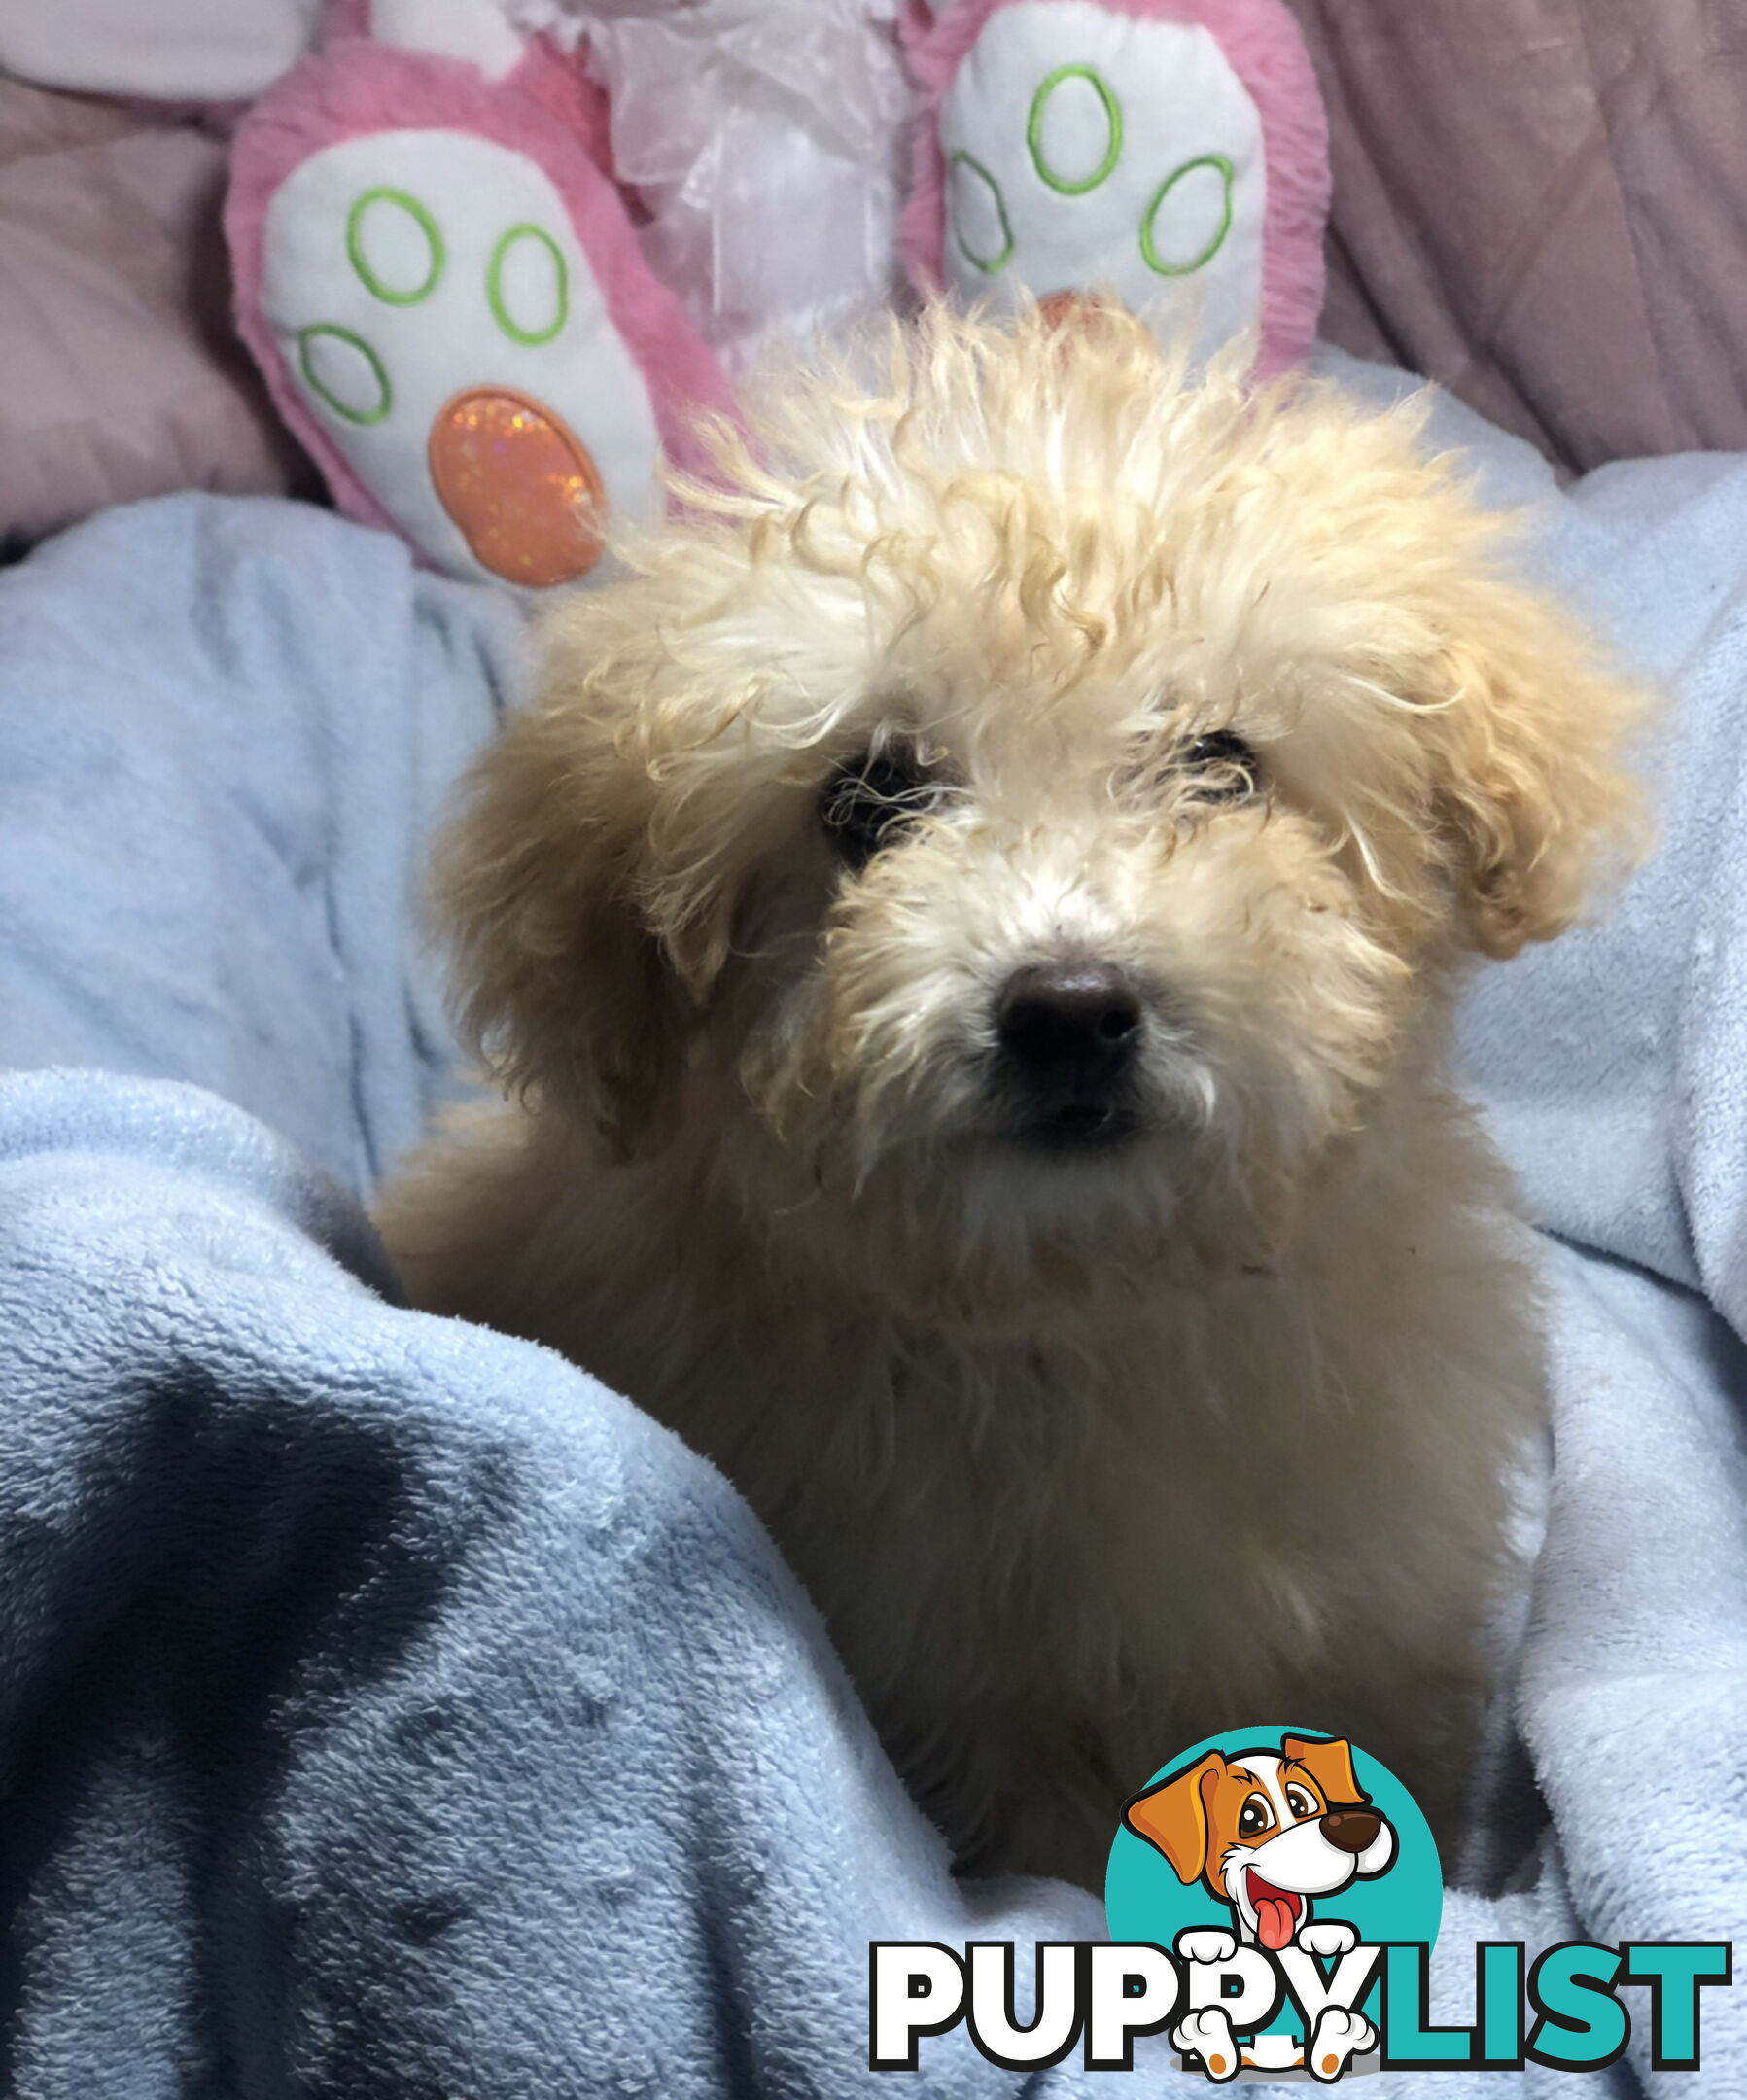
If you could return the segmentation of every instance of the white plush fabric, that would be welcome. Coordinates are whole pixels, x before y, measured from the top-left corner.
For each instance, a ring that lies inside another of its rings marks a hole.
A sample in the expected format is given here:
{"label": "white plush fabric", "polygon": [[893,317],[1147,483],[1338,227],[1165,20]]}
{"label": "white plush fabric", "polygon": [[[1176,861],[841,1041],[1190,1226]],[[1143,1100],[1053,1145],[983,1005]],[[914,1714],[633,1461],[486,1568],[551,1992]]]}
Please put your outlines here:
{"label": "white plush fabric", "polygon": [[942,109],[938,132],[948,167],[947,280],[958,293],[1007,307],[1062,290],[1109,289],[1171,335],[1190,326],[1205,353],[1255,326],[1260,317],[1267,180],[1263,128],[1254,101],[1207,28],[1137,18],[1081,0],[1027,0],[992,15],[957,74]]}
{"label": "white plush fabric", "polygon": [[226,102],[253,99],[297,61],[313,42],[321,0],[0,0],[0,69],[41,85],[69,90],[180,100]]}
{"label": "white plush fabric", "polygon": [[[274,195],[265,228],[262,307],[313,411],[359,475],[415,545],[447,574],[493,581],[437,497],[426,451],[433,421],[454,395],[468,387],[502,387],[525,394],[558,412],[587,448],[601,475],[610,516],[644,515],[656,504],[657,427],[641,370],[612,323],[557,188],[532,160],[493,142],[453,130],[391,130],[323,149],[298,167]],[[546,342],[513,339],[494,315],[487,283],[495,251],[518,225],[538,228],[507,251],[501,279],[502,303],[526,335],[540,335],[554,318],[561,263],[569,317]],[[441,265],[427,295],[413,298],[432,271],[431,236],[407,208],[384,200],[359,217],[358,242],[367,269],[357,268],[348,251],[347,226],[357,200],[380,188],[403,192],[423,208],[442,244]]]}
{"label": "white plush fabric", "polygon": [[511,25],[498,0],[369,0],[369,32],[376,41],[398,48],[432,52],[472,62],[490,79],[501,79],[517,64],[524,51],[524,40]]}
{"label": "white plush fabric", "polygon": [[650,215],[642,242],[653,270],[681,297],[695,327],[731,369],[754,361],[768,343],[801,337],[887,300],[898,286],[894,228],[904,183],[904,139],[911,99],[892,31],[897,0],[504,0],[518,26],[587,43],[594,67],[611,93],[613,169]]}

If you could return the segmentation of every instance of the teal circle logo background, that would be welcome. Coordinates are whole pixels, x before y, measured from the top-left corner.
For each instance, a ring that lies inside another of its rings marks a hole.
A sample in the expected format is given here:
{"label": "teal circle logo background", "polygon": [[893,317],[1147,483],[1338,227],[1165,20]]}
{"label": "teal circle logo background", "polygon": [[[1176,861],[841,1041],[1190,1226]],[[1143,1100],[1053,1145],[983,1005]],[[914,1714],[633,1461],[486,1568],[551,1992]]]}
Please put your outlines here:
{"label": "teal circle logo background", "polygon": [[[1350,1745],[1358,1783],[1396,1832],[1397,1851],[1385,1872],[1372,1879],[1354,1879],[1346,1888],[1314,1901],[1313,1917],[1350,1922],[1364,1944],[1392,1941],[1435,1942],[1442,1916],[1443,1881],[1440,1859],[1430,1829],[1413,1797],[1388,1769],[1357,1744]],[[1111,1940],[1149,1942],[1173,1951],[1177,1934],[1190,1929],[1234,1929],[1233,1911],[1198,1880],[1184,1887],[1168,1860],[1155,1847],[1124,1828],[1118,1828],[1109,1858],[1104,1895]],[[1233,1757],[1249,1750],[1278,1754],[1285,1734],[1326,1739],[1326,1732],[1295,1725],[1229,1731],[1201,1741],[1158,1769],[1136,1794],[1187,1770],[1211,1750]],[[1269,2031],[1283,2032],[1294,2026],[1289,2006]],[[1363,2008],[1375,2024],[1378,1990],[1374,1983]]]}

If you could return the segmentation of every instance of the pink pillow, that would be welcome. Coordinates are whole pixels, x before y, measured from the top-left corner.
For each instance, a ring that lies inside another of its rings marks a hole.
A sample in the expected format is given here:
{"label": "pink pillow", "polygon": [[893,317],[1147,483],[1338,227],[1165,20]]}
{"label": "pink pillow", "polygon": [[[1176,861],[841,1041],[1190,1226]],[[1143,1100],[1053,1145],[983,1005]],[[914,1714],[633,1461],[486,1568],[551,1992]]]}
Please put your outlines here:
{"label": "pink pillow", "polygon": [[1573,470],[1625,457],[1695,448],[1747,448],[1747,55],[1740,8],[1632,0],[1294,0],[1330,103],[1335,177],[1326,334],[1348,349],[1425,372]]}
{"label": "pink pillow", "polygon": [[283,430],[227,320],[227,277],[219,219],[226,157],[224,144],[186,125],[0,78],[0,540],[22,544],[115,503],[192,487],[269,494],[315,485],[306,464]]}

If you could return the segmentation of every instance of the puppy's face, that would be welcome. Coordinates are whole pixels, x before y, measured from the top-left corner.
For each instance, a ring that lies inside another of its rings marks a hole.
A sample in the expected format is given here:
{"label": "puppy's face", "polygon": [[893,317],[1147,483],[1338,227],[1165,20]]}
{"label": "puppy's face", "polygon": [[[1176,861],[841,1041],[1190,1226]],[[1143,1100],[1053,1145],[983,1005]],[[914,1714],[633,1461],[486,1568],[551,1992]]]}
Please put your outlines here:
{"label": "puppy's face", "polygon": [[474,1026],[508,1072],[634,1152],[691,1123],[720,1134],[754,1201],[810,1204],[913,1271],[1037,1279],[1186,1232],[1237,1250],[1266,1242],[1329,1142],[1360,1123],[1436,984],[1464,948],[1505,955],[1566,925],[1631,801],[1615,753],[1634,705],[1561,614],[1495,575],[1485,522],[1447,468],[1422,461],[1412,415],[1370,416],[1311,388],[1246,398],[1231,379],[1188,384],[1137,328],[1109,316],[1070,344],[1037,321],[1004,332],[937,316],[893,348],[883,387],[799,381],[759,431],[757,458],[726,442],[721,486],[632,554],[633,579],[571,604],[554,624],[547,689],[487,761],[445,863]]}
{"label": "puppy's face", "polygon": [[1349,1743],[1287,1736],[1279,1754],[1259,1750],[1232,1760],[1215,1750],[1173,1779],[1140,1794],[1124,1806],[1124,1826],[1162,1852],[1185,1884],[1201,1878],[1214,1895],[1232,1906],[1246,1936],[1276,1951],[1290,1943],[1310,1913],[1310,1900],[1345,1889],[1356,1878],[1385,1872],[1396,1855],[1395,1832],[1357,1784]]}

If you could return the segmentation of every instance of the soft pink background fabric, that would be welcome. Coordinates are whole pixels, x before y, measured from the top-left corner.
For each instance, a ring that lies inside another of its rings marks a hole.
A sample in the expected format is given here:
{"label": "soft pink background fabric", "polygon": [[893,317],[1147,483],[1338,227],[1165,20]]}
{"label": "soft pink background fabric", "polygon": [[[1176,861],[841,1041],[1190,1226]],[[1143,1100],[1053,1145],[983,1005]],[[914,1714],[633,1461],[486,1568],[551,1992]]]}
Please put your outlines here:
{"label": "soft pink background fabric", "polygon": [[313,478],[278,419],[228,320],[228,281],[219,219],[227,156],[223,141],[170,119],[105,102],[55,93],[0,77],[0,542],[25,542],[113,503],[194,486],[249,494],[313,486]]}
{"label": "soft pink background fabric", "polygon": [[1741,0],[1289,0],[1304,26],[1330,107],[1335,186],[1324,332],[1349,350],[1425,371],[1573,470],[1620,457],[1703,447],[1747,448],[1747,5]]}

